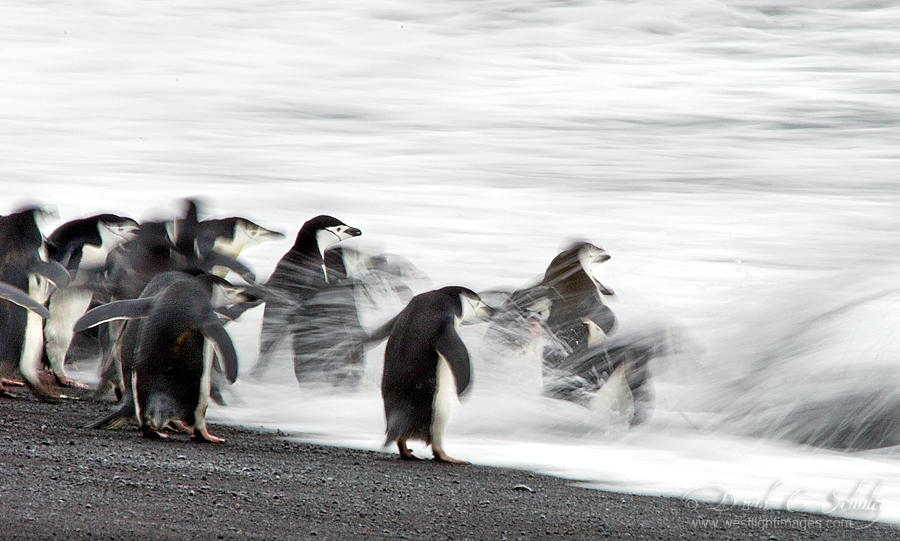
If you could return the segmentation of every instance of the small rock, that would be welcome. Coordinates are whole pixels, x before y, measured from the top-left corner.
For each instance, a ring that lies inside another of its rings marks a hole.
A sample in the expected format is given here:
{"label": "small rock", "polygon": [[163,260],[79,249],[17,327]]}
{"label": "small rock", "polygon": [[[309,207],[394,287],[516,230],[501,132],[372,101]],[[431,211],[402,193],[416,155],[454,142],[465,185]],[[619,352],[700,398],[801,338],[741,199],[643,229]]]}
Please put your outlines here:
{"label": "small rock", "polygon": [[513,487],[513,490],[522,491],[526,491],[530,493],[534,493],[536,491],[535,490],[526,485],[522,484],[520,484]]}

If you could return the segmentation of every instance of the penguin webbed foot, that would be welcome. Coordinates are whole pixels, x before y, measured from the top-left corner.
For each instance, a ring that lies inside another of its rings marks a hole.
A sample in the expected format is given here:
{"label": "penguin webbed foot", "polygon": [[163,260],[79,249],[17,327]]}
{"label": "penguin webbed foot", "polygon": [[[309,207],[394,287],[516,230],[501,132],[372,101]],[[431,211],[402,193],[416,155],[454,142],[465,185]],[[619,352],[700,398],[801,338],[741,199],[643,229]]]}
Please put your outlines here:
{"label": "penguin webbed foot", "polygon": [[397,445],[401,460],[414,461],[418,461],[422,460],[422,459],[413,454],[411,450],[407,447],[405,441],[398,441]]}
{"label": "penguin webbed foot", "polygon": [[169,438],[169,436],[161,432],[146,425],[141,426],[141,432],[143,437],[149,439],[163,440]]}
{"label": "penguin webbed foot", "polygon": [[204,428],[195,428],[192,435],[192,441],[199,443],[216,443],[220,444],[225,442],[226,440],[222,438],[210,434],[207,428],[203,427]]}
{"label": "penguin webbed foot", "polygon": [[39,382],[32,382],[25,379],[25,385],[32,393],[35,398],[42,402],[54,404],[59,403],[59,398],[66,398],[59,394],[55,394],[49,390],[39,378]]}
{"label": "penguin webbed foot", "polygon": [[64,375],[61,375],[54,373],[55,379],[58,386],[68,388],[79,389],[86,390],[91,388],[86,384],[70,378]]}
{"label": "penguin webbed foot", "polygon": [[8,378],[2,378],[0,381],[0,387],[5,386],[24,387],[25,383],[19,380]]}
{"label": "penguin webbed foot", "polygon": [[433,448],[433,460],[436,462],[452,464],[468,465],[470,462],[458,459],[451,457],[445,453],[442,449],[438,448],[437,449]]}
{"label": "penguin webbed foot", "polygon": [[188,434],[193,435],[194,429],[182,420],[174,420],[169,422],[168,428],[177,433]]}

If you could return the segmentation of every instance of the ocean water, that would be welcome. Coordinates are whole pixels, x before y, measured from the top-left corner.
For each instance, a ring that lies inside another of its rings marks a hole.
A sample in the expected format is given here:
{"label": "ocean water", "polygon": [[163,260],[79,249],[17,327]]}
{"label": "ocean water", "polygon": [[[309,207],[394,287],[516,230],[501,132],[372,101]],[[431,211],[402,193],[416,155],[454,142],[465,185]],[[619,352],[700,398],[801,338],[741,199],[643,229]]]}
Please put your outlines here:
{"label": "ocean water", "polygon": [[[464,331],[475,365],[474,386],[447,428],[447,451],[476,463],[521,467],[568,477],[598,488],[790,509],[900,523],[900,340],[896,332],[900,319],[900,211],[900,7],[890,2],[851,0],[750,1],[378,0],[364,3],[212,0],[142,3],[9,0],[0,7],[0,186],[5,213],[28,201],[57,206],[60,221],[107,210],[144,218],[173,215],[178,197],[202,195],[206,217],[242,215],[292,236],[305,220],[319,213],[333,214],[364,233],[347,244],[370,253],[400,253],[429,277],[420,288],[457,284],[479,289],[525,286],[573,238],[590,239],[613,255],[597,275],[618,294],[610,301],[626,332],[654,325],[672,329],[680,348],[653,365],[658,404],[649,424],[627,431],[613,414],[543,398],[538,393],[534,358],[509,356],[498,365],[483,358],[478,326]],[[311,442],[381,449],[384,427],[378,388],[381,348],[367,354],[366,384],[357,394],[298,389],[286,358],[262,381],[238,380],[228,406],[211,411],[212,422],[276,427]],[[245,373],[255,362],[261,309],[231,327]],[[244,258],[264,278],[291,243],[287,241],[250,248]],[[364,324],[375,325],[400,306],[387,303],[364,310]],[[874,438],[887,446],[872,450],[839,450]]]}

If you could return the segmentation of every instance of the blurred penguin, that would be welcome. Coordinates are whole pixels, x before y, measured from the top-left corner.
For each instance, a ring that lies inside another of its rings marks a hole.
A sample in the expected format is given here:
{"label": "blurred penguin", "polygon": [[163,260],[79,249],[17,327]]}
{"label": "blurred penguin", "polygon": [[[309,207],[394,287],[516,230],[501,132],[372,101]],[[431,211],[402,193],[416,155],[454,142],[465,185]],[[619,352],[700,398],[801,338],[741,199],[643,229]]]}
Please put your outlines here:
{"label": "blurred penguin", "polygon": [[328,248],[344,240],[361,235],[361,231],[331,216],[320,215],[305,222],[298,233],[294,244],[280,260],[266,284],[272,296],[267,300],[261,329],[259,358],[252,372],[254,377],[262,377],[269,366],[276,348],[283,339],[293,335],[295,317],[306,302],[327,286],[338,283],[345,271],[327,268],[324,254]]}
{"label": "blurred penguin", "polygon": [[67,377],[64,368],[66,356],[73,339],[73,327],[76,320],[89,308],[93,294],[91,287],[106,262],[107,256],[113,249],[134,237],[138,228],[137,222],[133,219],[112,214],[102,214],[70,221],[56,228],[47,240],[48,256],[66,267],[74,279],[68,288],[56,288],[49,300],[50,318],[45,322],[46,352],[51,370],[60,386],[86,387]]}
{"label": "blurred penguin", "polygon": [[123,334],[125,354],[133,357],[126,370],[131,391],[111,414],[93,423],[93,427],[114,427],[135,415],[145,437],[167,438],[163,430],[170,426],[189,433],[199,441],[220,443],[224,440],[210,434],[206,426],[205,417],[211,387],[214,358],[217,357],[227,380],[233,383],[238,375],[237,357],[232,342],[216,312],[216,308],[252,300],[242,287],[237,287],[212,274],[191,275],[177,271],[156,276],[139,299],[112,302],[88,312],[78,323],[77,328],[83,329],[116,319],[134,320]]}
{"label": "blurred penguin", "polygon": [[[41,305],[46,302],[53,286],[65,287],[71,278],[65,268],[57,262],[49,259],[39,223],[48,216],[47,211],[36,207],[29,207],[0,218],[0,281],[15,290],[24,291],[30,299]],[[38,379],[43,348],[43,313],[32,309],[22,310],[22,306],[3,301],[0,305],[0,395],[9,396],[2,382],[18,368],[26,384],[34,394],[42,398],[48,398],[52,395]]]}

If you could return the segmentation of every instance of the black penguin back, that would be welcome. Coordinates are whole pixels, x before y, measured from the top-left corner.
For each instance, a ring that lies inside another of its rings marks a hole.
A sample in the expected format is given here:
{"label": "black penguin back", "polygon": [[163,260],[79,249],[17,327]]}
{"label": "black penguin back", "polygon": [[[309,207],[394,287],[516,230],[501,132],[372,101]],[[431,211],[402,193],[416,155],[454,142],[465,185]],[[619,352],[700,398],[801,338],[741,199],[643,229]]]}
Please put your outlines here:
{"label": "black penguin back", "polygon": [[435,342],[453,318],[461,316],[460,294],[468,290],[454,285],[415,296],[397,317],[386,346],[384,368],[381,387],[387,423],[387,441],[409,438],[417,438],[431,443],[431,425],[434,413],[434,398],[437,387],[438,353],[435,349]]}

